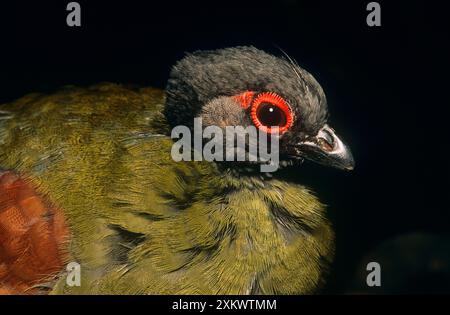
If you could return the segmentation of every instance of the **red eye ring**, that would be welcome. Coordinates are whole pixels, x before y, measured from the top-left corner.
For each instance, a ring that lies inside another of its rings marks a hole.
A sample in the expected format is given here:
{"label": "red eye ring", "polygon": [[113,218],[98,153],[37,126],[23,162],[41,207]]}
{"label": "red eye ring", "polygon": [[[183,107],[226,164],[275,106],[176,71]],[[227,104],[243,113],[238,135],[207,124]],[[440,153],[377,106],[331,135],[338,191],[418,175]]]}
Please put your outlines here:
{"label": "red eye ring", "polygon": [[[275,129],[278,129],[279,135],[285,132],[292,126],[293,120],[293,116],[291,111],[288,105],[283,98],[275,93],[271,92],[265,92],[259,94],[254,101],[251,108],[250,114],[252,121],[256,127],[265,132],[269,134],[273,133]],[[268,103],[274,105],[284,113],[286,120],[285,125],[275,128],[268,127],[262,124],[257,115],[258,109],[260,105],[265,103]]]}

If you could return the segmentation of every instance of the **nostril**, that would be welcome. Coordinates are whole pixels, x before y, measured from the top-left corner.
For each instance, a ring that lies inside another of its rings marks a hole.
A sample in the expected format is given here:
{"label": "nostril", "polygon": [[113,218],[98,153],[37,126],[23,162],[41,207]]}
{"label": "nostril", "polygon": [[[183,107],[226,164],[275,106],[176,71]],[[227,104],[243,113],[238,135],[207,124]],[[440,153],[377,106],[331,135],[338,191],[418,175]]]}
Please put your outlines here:
{"label": "nostril", "polygon": [[331,144],[322,138],[319,138],[318,141],[321,148],[322,149],[325,151],[330,152],[334,149],[333,148],[332,144]]}
{"label": "nostril", "polygon": [[319,132],[318,139],[318,143],[323,150],[328,152],[333,150],[335,145],[334,143],[334,139],[333,135],[328,131],[326,130],[322,130]]}

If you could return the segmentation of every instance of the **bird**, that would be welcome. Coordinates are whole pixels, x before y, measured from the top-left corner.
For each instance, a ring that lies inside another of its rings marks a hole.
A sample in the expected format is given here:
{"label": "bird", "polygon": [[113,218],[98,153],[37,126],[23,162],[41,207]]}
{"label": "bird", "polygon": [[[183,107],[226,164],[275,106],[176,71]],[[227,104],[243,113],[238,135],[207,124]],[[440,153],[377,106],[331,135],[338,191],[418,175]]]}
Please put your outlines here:
{"label": "bird", "polygon": [[[258,167],[263,162],[233,161],[175,161],[170,153],[174,142],[170,131],[180,124],[192,129],[194,118],[202,118],[203,126],[252,126],[267,134],[278,131],[280,166],[301,173],[302,161],[307,160],[344,170],[353,170],[354,162],[350,149],[328,124],[328,106],[324,91],[314,77],[286,54],[275,55],[251,46],[240,46],[188,53],[172,67],[165,90],[112,83],[101,83],[87,87],[67,86],[51,94],[32,93],[0,106],[0,294],[311,294],[321,292],[334,255],[334,233],[324,205],[312,190],[299,182],[285,179],[277,172],[263,174]],[[80,265],[80,285],[69,285],[67,264],[74,262]]]}

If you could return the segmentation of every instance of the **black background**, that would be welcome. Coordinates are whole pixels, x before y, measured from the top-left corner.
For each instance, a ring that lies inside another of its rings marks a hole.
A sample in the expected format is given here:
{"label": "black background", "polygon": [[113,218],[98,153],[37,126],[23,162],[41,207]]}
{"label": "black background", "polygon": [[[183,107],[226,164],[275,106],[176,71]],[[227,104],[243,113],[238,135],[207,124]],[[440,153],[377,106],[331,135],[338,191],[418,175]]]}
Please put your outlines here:
{"label": "black background", "polygon": [[[19,1],[12,5],[0,4],[0,103],[11,101],[31,92],[49,93],[69,84],[85,86],[103,81],[164,88],[171,65],[187,51],[251,44],[274,54],[280,54],[277,45],[290,54],[320,82],[327,95],[333,126],[351,147],[357,164],[354,172],[343,172],[307,164],[291,177],[313,188],[327,205],[337,233],[337,258],[325,293],[352,292],[351,284],[357,268],[365,255],[390,238],[412,232],[442,236],[449,235],[450,217],[447,200],[449,181],[448,151],[449,139],[447,130],[449,37],[446,12],[440,1],[379,1],[382,9],[382,27],[368,27],[366,21],[368,1],[306,1],[282,0],[270,2],[260,1],[163,1],[126,1],[80,1],[82,12],[82,27],[66,26],[66,6],[69,1]],[[442,276],[412,282],[398,292],[432,292],[439,288],[449,291],[449,265]]]}

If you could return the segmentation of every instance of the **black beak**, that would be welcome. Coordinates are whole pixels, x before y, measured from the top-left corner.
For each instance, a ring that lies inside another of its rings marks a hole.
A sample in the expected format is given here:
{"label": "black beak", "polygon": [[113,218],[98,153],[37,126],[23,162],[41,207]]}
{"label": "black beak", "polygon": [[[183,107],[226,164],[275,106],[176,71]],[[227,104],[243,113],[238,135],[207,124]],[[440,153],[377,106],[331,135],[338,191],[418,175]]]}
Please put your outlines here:
{"label": "black beak", "polygon": [[309,137],[303,141],[297,144],[296,148],[297,154],[304,158],[318,163],[323,165],[345,170],[353,170],[355,165],[353,157],[349,148],[336,134],[333,129],[326,124],[323,128],[320,129],[316,136]]}

